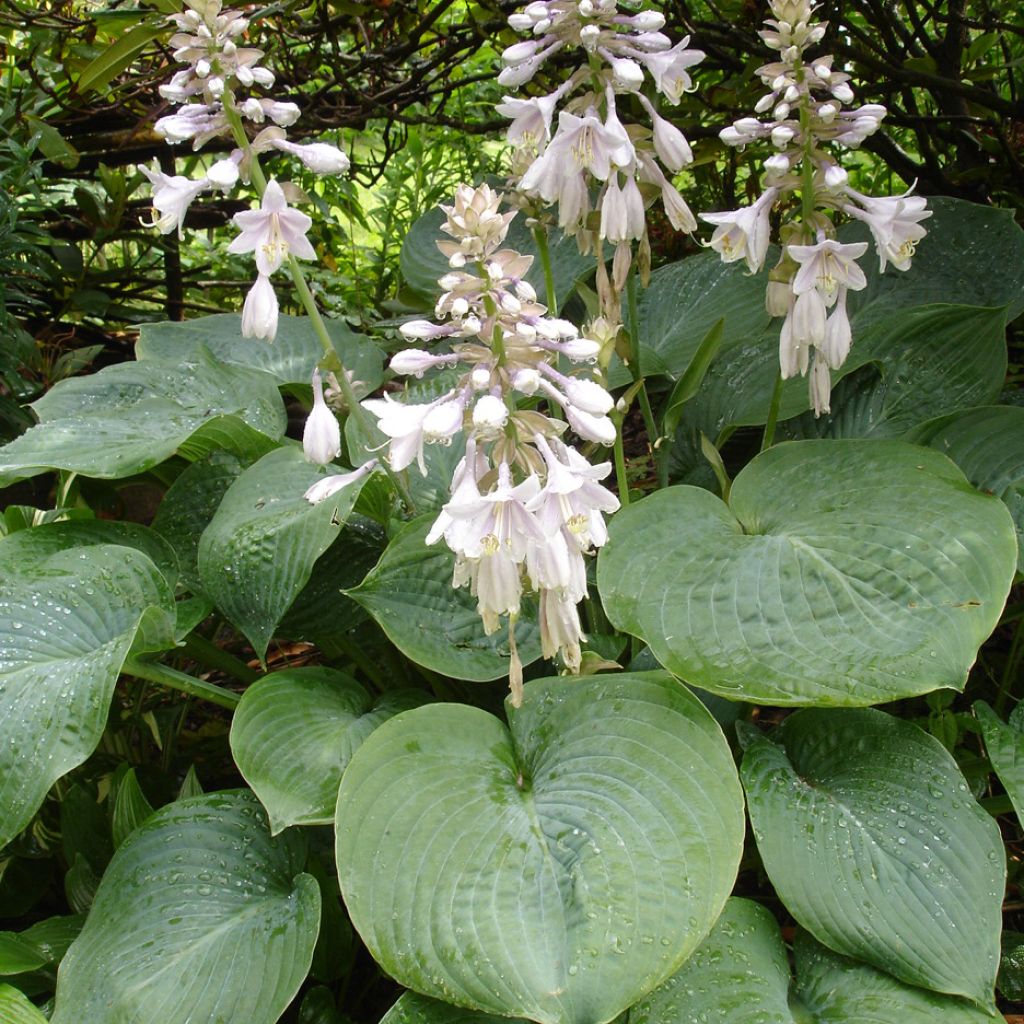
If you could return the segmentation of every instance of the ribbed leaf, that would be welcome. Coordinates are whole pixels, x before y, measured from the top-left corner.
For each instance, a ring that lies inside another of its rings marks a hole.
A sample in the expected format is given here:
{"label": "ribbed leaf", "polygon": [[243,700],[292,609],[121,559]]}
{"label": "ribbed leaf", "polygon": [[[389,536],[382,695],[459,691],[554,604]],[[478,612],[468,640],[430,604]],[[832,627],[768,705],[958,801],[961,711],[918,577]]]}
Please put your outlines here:
{"label": "ribbed leaf", "polygon": [[928,421],[909,433],[905,439],[918,444],[926,444],[950,457],[961,469],[976,488],[999,496],[1008,507],[1016,525],[1018,542],[1018,571],[1024,571],[1024,408],[1013,406],[987,406],[968,410]]}
{"label": "ribbed leaf", "polygon": [[507,1024],[508,1018],[486,1013],[478,1010],[460,1007],[411,992],[406,991],[381,1019],[380,1024]]}
{"label": "ribbed leaf", "polygon": [[[185,321],[142,324],[136,350],[137,358],[148,363],[153,360],[174,363],[191,358],[201,349],[207,348],[218,362],[229,366],[260,370],[270,375],[279,385],[298,384],[309,385],[313,369],[324,356],[324,350],[308,318],[285,315],[279,316],[277,336],[271,345],[241,335],[241,317],[237,314],[217,314]],[[342,320],[327,321],[329,335],[343,364],[359,383],[356,387],[359,397],[372,393],[383,380],[383,353],[369,338],[355,333]]]}
{"label": "ribbed leaf", "polygon": [[116,364],[93,375],[62,380],[33,405],[42,422],[0,449],[0,486],[53,469],[70,470],[101,478],[122,478],[155,466],[180,449],[192,458],[220,446],[239,452],[259,454],[275,446],[286,425],[284,409],[273,379],[263,372],[218,364],[207,349],[199,349],[191,359],[172,364],[156,362]]}
{"label": "ribbed leaf", "polygon": [[660,662],[682,679],[726,697],[779,705],[868,705],[945,687],[962,688],[978,648],[998,622],[1017,560],[1012,518],[996,499],[976,493],[953,464],[935,452],[893,441],[819,441],[782,443],[756,457],[735,477],[728,505],[702,488],[666,488],[617,514],[598,562],[598,585],[612,623],[645,639]]}
{"label": "ribbed leaf", "polygon": [[751,739],[741,769],[753,830],[765,868],[787,908],[804,928],[837,952],[864,960],[908,983],[967,998],[990,1007],[998,964],[1005,862],[998,826],[974,801],[955,762],[940,743],[909,722],[869,709],[837,711],[806,710],[787,718],[774,737]]}
{"label": "ribbed leaf", "polygon": [[198,566],[203,588],[224,615],[248,638],[261,659],[281,619],[310,578],[314,563],[337,538],[360,490],[359,482],[315,506],[304,499],[304,493],[325,471],[305,461],[301,448],[288,446],[273,451],[248,468],[232,483],[199,542]]}
{"label": "ribbed leaf", "polygon": [[[395,534],[378,564],[361,585],[345,593],[369,611],[395,645],[414,662],[453,678],[482,681],[508,675],[510,650],[505,627],[490,636],[485,635],[475,600],[466,588],[452,588],[453,554],[442,542],[428,547],[424,540],[435,517],[431,514],[412,521]],[[523,664],[528,665],[540,657],[540,643],[534,602],[526,600],[515,632],[518,652]]]}
{"label": "ribbed leaf", "polygon": [[272,840],[257,800],[249,793],[219,793],[176,802],[161,808],[119,848],[105,874],[83,930],[60,965],[53,1024],[155,1024],[190,1024],[219,1021],[273,1024],[283,1013],[308,971],[318,928],[320,897],[315,879],[300,872],[305,858],[304,842],[295,833]]}
{"label": "ribbed leaf", "polygon": [[128,547],[97,545],[56,552],[0,580],[0,847],[27,825],[53,783],[92,754],[102,735],[115,682],[129,650],[173,647],[174,610],[171,592],[163,576],[145,555]]}
{"label": "ribbed leaf", "polygon": [[732,759],[720,729],[697,699],[665,672],[528,682],[522,707],[506,706],[511,728],[479,709],[454,704],[430,705],[404,713],[377,729],[355,753],[342,779],[337,815],[337,859],[341,888],[354,925],[383,969],[409,988],[457,1004],[549,1024],[605,1024],[676,970],[710,929],[732,887],[742,846],[743,815]]}
{"label": "ribbed leaf", "polygon": [[231,750],[240,771],[266,808],[273,834],[294,824],[327,824],[333,821],[340,778],[354,751],[377,726],[398,713],[426,702],[427,695],[419,691],[396,691],[374,700],[360,684],[342,672],[327,668],[300,668],[271,673],[247,688],[231,722]]}
{"label": "ribbed leaf", "polygon": [[0,984],[0,1024],[47,1024],[47,1018],[18,989],[6,984]]}
{"label": "ribbed leaf", "polygon": [[990,761],[1011,800],[1019,822],[1024,823],[1024,732],[1021,728],[1021,715],[1015,711],[1009,723],[1002,722],[987,703],[980,701],[973,706],[982,728],[986,751]]}

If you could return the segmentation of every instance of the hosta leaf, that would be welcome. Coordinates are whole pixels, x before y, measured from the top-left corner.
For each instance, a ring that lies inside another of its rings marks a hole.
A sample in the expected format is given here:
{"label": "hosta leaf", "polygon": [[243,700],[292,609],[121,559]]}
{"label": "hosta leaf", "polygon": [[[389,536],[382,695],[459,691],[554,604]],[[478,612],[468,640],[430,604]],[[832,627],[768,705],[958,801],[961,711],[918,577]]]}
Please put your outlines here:
{"label": "hosta leaf", "polygon": [[975,487],[1000,497],[1009,508],[1017,529],[1018,545],[1018,571],[1024,571],[1024,408],[1013,406],[989,406],[971,409],[927,421],[909,433],[905,439],[920,444],[926,444],[947,455],[958,465]]}
{"label": "hosta leaf", "polygon": [[101,478],[118,478],[138,473],[160,463],[179,449],[193,459],[216,447],[227,447],[237,452],[260,454],[275,446],[286,426],[284,408],[273,379],[263,372],[218,364],[208,350],[199,349],[193,357],[180,363],[120,363],[92,375],[62,380],[33,405],[42,422],[0,449],[0,486],[51,469],[70,470]]}
{"label": "hosta leaf", "polygon": [[820,1024],[991,1024],[993,1016],[967,1002],[901,983],[889,974],[852,959],[838,955],[817,942],[805,932],[798,932],[794,944],[797,983],[794,1002],[811,1014],[811,1020]]}
{"label": "hosta leaf", "polygon": [[813,709],[789,716],[772,739],[752,738],[741,767],[754,834],[767,873],[788,910],[801,925],[836,952],[862,959],[906,982],[991,1005],[998,963],[1005,862],[998,826],[972,798],[962,774],[944,746],[913,724],[872,709],[836,711]]}
{"label": "hosta leaf", "polygon": [[134,768],[130,768],[124,775],[118,785],[115,796],[111,826],[112,841],[115,847],[119,847],[129,835],[152,815],[153,809],[137,780]]}
{"label": "hosta leaf", "polygon": [[159,810],[120,847],[104,875],[85,926],[60,965],[53,1024],[80,1024],[86,1020],[114,1024],[189,1024],[200,1021],[244,1021],[248,1024],[274,1024],[292,1000],[308,970],[317,934],[320,908],[319,888],[312,876],[300,874],[305,856],[304,844],[297,833],[271,839],[257,800],[247,792],[213,794],[172,803]]}
{"label": "hosta leaf", "polygon": [[10,534],[0,541],[0,576],[18,573],[21,567],[45,558],[55,552],[72,548],[82,548],[93,545],[117,545],[133,548],[148,556],[160,571],[172,589],[178,578],[177,556],[169,543],[155,531],[137,523],[92,519],[77,519],[69,521],[45,524]]}
{"label": "hosta leaf", "polygon": [[223,614],[248,638],[261,659],[279,623],[309,579],[315,562],[338,537],[361,487],[355,483],[315,506],[304,498],[305,491],[324,474],[323,470],[305,461],[301,448],[288,446],[273,451],[242,473],[230,486],[199,542],[198,566],[203,588]]}
{"label": "hosta leaf", "polygon": [[417,691],[396,691],[374,700],[361,685],[346,674],[329,668],[297,668],[269,674],[247,688],[233,717],[230,736],[232,753],[242,774],[266,808],[273,834],[294,824],[328,824],[333,821],[340,778],[354,751],[376,727],[397,713],[426,702],[427,695]]}
{"label": "hosta leaf", "polygon": [[0,984],[0,1024],[47,1024],[47,1019],[37,1007],[24,995],[18,989],[6,984]]}
{"label": "hosta leaf", "polygon": [[629,1019],[632,1024],[887,1024],[983,1024],[993,1018],[967,1002],[909,986],[865,964],[829,951],[803,932],[798,932],[795,941],[796,981],[791,980],[788,960],[777,923],[767,909],[746,899],[731,898],[708,938],[675,975],[630,1010]]}
{"label": "hosta leaf", "polygon": [[194,593],[203,593],[198,568],[198,551],[200,537],[215,513],[229,487],[245,468],[245,464],[236,456],[224,451],[217,451],[187,467],[168,489],[158,508],[152,524],[153,530],[163,537],[177,552],[183,584]]}
{"label": "hosta leaf", "polygon": [[822,440],[782,443],[756,457],[735,477],[728,505],[707,491],[691,487],[668,488],[624,509],[612,521],[609,542],[598,559],[598,586],[613,624],[643,638],[664,666],[690,683],[727,697],[779,705],[868,705],[945,687],[962,688],[978,648],[997,623],[1011,581],[1017,552],[1012,522],[1002,503],[974,491],[953,464],[935,452],[894,441]]}
{"label": "hosta leaf", "polygon": [[1019,822],[1024,824],[1024,733],[1021,729],[1020,715],[1013,715],[1009,723],[1003,723],[987,703],[980,701],[973,706],[982,728],[986,751],[993,767],[1011,800]]}
{"label": "hosta leaf", "polygon": [[[406,235],[400,253],[400,268],[403,279],[410,289],[432,307],[441,292],[437,279],[450,272],[448,261],[437,248],[436,241],[448,237],[441,228],[446,216],[439,207],[435,207],[416,220]],[[549,233],[548,243],[556,294],[561,304],[568,298],[577,282],[595,266],[594,257],[580,255],[574,236],[555,231]],[[547,303],[543,269],[535,242],[529,229],[525,227],[523,214],[519,214],[511,223],[504,246],[534,257],[534,261],[525,279],[535,288],[540,302]]]}
{"label": "hosta leaf", "polygon": [[[270,344],[241,336],[241,316],[225,313],[179,322],[165,322],[142,325],[136,351],[138,359],[147,363],[152,360],[174,363],[193,357],[202,348],[207,348],[220,364],[264,371],[280,385],[309,384],[313,369],[324,356],[324,351],[308,317],[280,315],[275,340]],[[383,380],[383,353],[369,338],[355,333],[342,320],[327,321],[329,335],[343,364],[361,384],[356,392],[361,398],[376,389]]]}
{"label": "hosta leaf", "polygon": [[[797,377],[784,382],[780,403],[780,419],[802,416],[785,427],[794,437],[830,434],[837,436],[898,436],[925,418],[994,399],[1005,374],[1005,310],[1001,308],[949,305],[936,305],[890,310],[885,317],[855,332],[855,345],[841,369],[831,374],[835,388],[834,413],[815,420],[809,409],[807,380]],[[685,411],[682,422],[691,429],[700,429],[712,437],[731,427],[765,423],[778,373],[778,320],[764,334],[747,337],[720,355],[710,368],[696,396]]]}
{"label": "hosta leaf", "polygon": [[706,1024],[795,1024],[789,1008],[790,969],[778,924],[765,908],[749,900],[730,898],[711,932],[681,969],[632,1008],[629,1019],[632,1024],[685,1024],[693,1020]]}
{"label": "hosta leaf", "polygon": [[676,970],[712,926],[734,881],[743,837],[742,803],[731,756],[720,729],[697,699],[665,672],[530,681],[521,708],[506,704],[510,727],[478,709],[456,704],[430,705],[404,713],[379,727],[355,753],[342,779],[338,802],[337,860],[342,891],[354,925],[383,969],[406,987],[460,1005],[549,1024],[604,1024]]}
{"label": "hosta leaf", "polygon": [[381,1020],[380,1024],[507,1024],[508,1018],[486,1013],[478,1010],[456,1006],[412,992],[406,991],[393,1005]]}
{"label": "hosta leaf", "polygon": [[46,963],[46,959],[28,942],[22,937],[11,932],[0,932],[0,975],[7,976],[20,974],[35,970]]}
{"label": "hosta leaf", "polygon": [[[842,379],[833,392],[830,415],[817,418],[810,412],[780,427],[782,437],[896,437],[930,417],[995,399],[1006,375],[1005,309],[999,308],[935,305],[895,312],[862,333],[846,367]],[[845,372],[861,365],[859,373]]]}
{"label": "hosta leaf", "polygon": [[[485,635],[475,600],[466,588],[452,588],[453,553],[442,542],[428,547],[424,540],[435,517],[431,514],[410,522],[394,536],[377,565],[361,585],[345,593],[369,611],[395,645],[414,662],[453,678],[483,681],[501,677],[508,674],[510,652],[505,627],[490,636]],[[524,602],[522,617],[516,627],[516,645],[524,666],[540,657],[539,632],[531,602]]]}
{"label": "hosta leaf", "polygon": [[145,555],[132,549],[108,544],[55,552],[0,579],[0,819],[0,848],[27,825],[53,783],[92,754],[102,735],[113,690],[123,662],[132,648],[158,649],[173,645],[174,612],[172,595],[162,575]]}

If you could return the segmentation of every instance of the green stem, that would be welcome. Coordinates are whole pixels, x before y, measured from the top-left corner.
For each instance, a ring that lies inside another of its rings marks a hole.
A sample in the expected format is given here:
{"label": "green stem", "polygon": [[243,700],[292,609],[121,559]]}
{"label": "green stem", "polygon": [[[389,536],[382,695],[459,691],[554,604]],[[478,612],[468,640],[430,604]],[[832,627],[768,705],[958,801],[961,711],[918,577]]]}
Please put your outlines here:
{"label": "green stem", "polygon": [[1024,618],[1017,623],[1008,653],[998,692],[994,704],[994,709],[999,716],[1003,716],[1009,699],[1013,683],[1017,676],[1022,654],[1022,645],[1024,645]]}
{"label": "green stem", "polygon": [[238,694],[175,669],[157,663],[130,657],[125,660],[122,670],[123,673],[168,687],[191,696],[197,697],[231,710],[237,707],[241,697]]}
{"label": "green stem", "polygon": [[243,683],[251,683],[262,677],[261,673],[251,668],[240,659],[219,647],[205,637],[197,633],[192,633],[185,639],[182,651],[194,660],[204,665],[224,672]]}
{"label": "green stem", "polygon": [[539,254],[544,275],[547,305],[550,316],[557,316],[557,299],[546,229],[538,225],[533,230],[533,235]]}
{"label": "green stem", "polygon": [[645,383],[642,376],[639,330],[639,321],[636,288],[636,278],[635,269],[631,268],[627,278],[627,301],[629,324],[630,348],[630,368],[634,381],[640,383],[638,397],[650,445],[656,459],[661,459],[659,441],[660,433],[657,429]]}
{"label": "green stem", "polygon": [[622,425],[621,421],[617,424],[616,437],[613,450],[614,456],[614,463],[618,488],[620,503],[622,507],[627,507],[630,503],[622,431]]}
{"label": "green stem", "polygon": [[[803,156],[801,164],[801,210],[802,220],[809,239],[813,240],[813,231],[812,227],[815,204],[814,175],[814,141],[810,126],[809,95],[803,95],[800,102],[799,117],[803,146]],[[804,73],[802,67],[795,73],[798,86],[803,85]]]}
{"label": "green stem", "polygon": [[765,451],[773,445],[775,432],[779,414],[783,381],[780,371],[776,377],[769,408],[768,416],[760,450]]}
{"label": "green stem", "polygon": [[[315,334],[324,351],[324,358],[321,362],[321,368],[335,373],[347,410],[357,423],[364,438],[372,438],[373,425],[359,402],[298,261],[292,254],[288,256],[288,267],[301,303],[309,318]],[[261,200],[267,185],[267,181],[256,154],[252,152],[250,143],[240,117],[235,109],[229,93],[224,93],[223,108],[236,142],[248,156],[251,180]],[[414,512],[413,502],[405,485],[393,470],[382,459],[380,466],[388,476],[409,511]]]}

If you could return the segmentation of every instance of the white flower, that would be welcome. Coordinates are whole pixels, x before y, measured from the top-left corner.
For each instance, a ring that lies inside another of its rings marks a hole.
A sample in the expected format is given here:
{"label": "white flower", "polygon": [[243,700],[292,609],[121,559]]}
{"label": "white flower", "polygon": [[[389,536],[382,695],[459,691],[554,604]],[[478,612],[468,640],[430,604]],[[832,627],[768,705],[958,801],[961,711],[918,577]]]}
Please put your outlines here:
{"label": "white flower", "polygon": [[382,400],[373,399],[365,400],[360,404],[378,418],[377,428],[391,439],[388,454],[388,461],[392,469],[397,472],[408,467],[415,459],[422,475],[427,476],[423,448],[424,443],[423,422],[426,417],[439,402],[407,405],[391,398],[389,394],[385,394]]}
{"label": "white flower", "polygon": [[582,656],[580,642],[587,639],[582,629],[576,604],[569,599],[562,598],[555,592],[545,589],[540,592],[539,618],[540,622],[542,657],[552,658],[560,652],[567,668],[574,673],[578,672],[581,664]]}
{"label": "white flower", "polygon": [[239,159],[234,156],[222,159],[214,163],[207,172],[207,180],[216,187],[226,191],[234,186],[239,177],[239,160],[241,156],[240,151],[236,151]]}
{"label": "white flower", "polygon": [[570,425],[577,435],[585,439],[610,446],[615,443],[616,427],[608,416],[596,416],[579,409],[571,404],[565,407],[566,416]]}
{"label": "white flower", "polygon": [[306,214],[289,208],[280,185],[272,179],[267,183],[259,210],[242,211],[234,215],[233,221],[241,228],[241,233],[229,244],[228,251],[232,253],[254,252],[258,271],[267,277],[277,270],[290,254],[302,259],[314,259],[316,254],[305,235],[313,221]]}
{"label": "white flower", "polygon": [[247,294],[242,313],[241,328],[243,337],[252,337],[272,342],[276,335],[279,313],[279,307],[273,287],[268,277],[258,273],[256,281]]}
{"label": "white flower", "polygon": [[705,56],[703,51],[686,49],[689,42],[688,35],[669,50],[653,53],[633,54],[645,64],[655,83],[656,88],[673,104],[677,104],[683,93],[691,88],[692,82],[687,69],[699,63]]}
{"label": "white flower", "polygon": [[849,352],[852,342],[852,331],[846,308],[846,287],[839,287],[835,307],[826,322],[824,338],[819,350],[830,368],[837,369],[843,364]]}
{"label": "white flower", "polygon": [[825,239],[813,245],[788,245],[786,249],[789,256],[801,265],[793,280],[793,293],[799,296],[813,289],[820,294],[826,305],[831,306],[835,300],[839,286],[844,286],[851,290],[862,290],[867,283],[863,272],[856,262],[867,250],[867,243],[841,243],[833,239]]}
{"label": "white flower", "polygon": [[622,149],[631,145],[625,133],[605,126],[593,111],[581,117],[562,110],[559,115],[559,125],[555,136],[545,151],[528,169],[521,182],[522,191],[537,191],[549,203],[559,197],[565,179],[585,168],[597,180],[606,181],[610,173],[614,156]]}
{"label": "white flower", "polygon": [[152,197],[154,209],[159,215],[151,224],[165,234],[177,230],[180,237],[184,219],[190,204],[200,193],[209,189],[212,183],[206,178],[195,180],[179,175],[168,175],[158,170],[153,170],[141,164],[139,168],[152,184]]}
{"label": "white flower", "polygon": [[830,413],[830,397],[831,383],[828,362],[820,351],[816,351],[809,379],[809,394],[811,404],[817,417],[824,413]]}
{"label": "white flower", "polygon": [[926,200],[918,196],[912,196],[910,191],[899,196],[871,198],[848,189],[848,194],[855,198],[862,208],[849,204],[843,207],[845,212],[865,222],[871,230],[880,262],[880,271],[884,271],[888,260],[897,270],[906,271],[909,267],[918,242],[927,234],[919,222],[932,216],[932,211],[926,210]]}
{"label": "white flower", "polygon": [[673,173],[692,162],[693,158],[692,150],[683,133],[674,125],[656,113],[655,109],[648,99],[641,95],[640,101],[651,117],[653,129],[653,140],[656,153],[661,162]]}
{"label": "white flower", "polygon": [[394,355],[390,361],[389,367],[394,373],[404,376],[411,375],[421,378],[428,369],[443,365],[452,365],[458,361],[457,354],[434,355],[424,350],[418,349],[406,349]]}
{"label": "white flower", "polygon": [[507,131],[507,139],[511,144],[529,147],[539,147],[547,142],[551,135],[551,124],[555,108],[563,90],[559,89],[549,95],[522,99],[507,96],[494,108],[500,115],[513,119]]}
{"label": "white flower", "polygon": [[723,262],[730,263],[744,258],[751,273],[756,273],[763,266],[770,239],[770,214],[779,189],[769,187],[752,206],[729,212],[701,214],[699,219],[717,225],[709,245],[721,255]]}
{"label": "white flower", "polygon": [[335,146],[324,143],[296,144],[283,139],[275,139],[271,144],[276,148],[298,158],[308,169],[319,175],[338,175],[347,171],[351,165],[348,156]]}
{"label": "white flower", "polygon": [[484,395],[476,403],[473,410],[473,422],[475,426],[484,430],[500,430],[508,422],[509,412],[507,405],[502,399],[494,395]]}
{"label": "white flower", "polygon": [[337,419],[324,400],[322,384],[319,369],[314,369],[312,377],[313,396],[314,400],[313,408],[306,420],[303,433],[303,449],[307,461],[323,465],[329,463],[340,454],[341,446],[340,426]]}
{"label": "white flower", "polygon": [[312,504],[318,504],[339,491],[363,479],[372,473],[378,464],[378,459],[372,459],[357,469],[347,473],[326,476],[315,483],[304,494],[305,499]]}

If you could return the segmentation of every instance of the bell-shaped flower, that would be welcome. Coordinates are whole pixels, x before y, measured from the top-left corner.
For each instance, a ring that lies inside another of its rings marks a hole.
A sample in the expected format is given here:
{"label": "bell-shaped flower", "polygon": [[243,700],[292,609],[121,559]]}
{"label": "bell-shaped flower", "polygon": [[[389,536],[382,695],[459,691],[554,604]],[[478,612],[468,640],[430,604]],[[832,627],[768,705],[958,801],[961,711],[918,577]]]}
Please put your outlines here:
{"label": "bell-shaped flower", "polygon": [[350,166],[350,161],[347,155],[335,146],[324,143],[296,144],[284,139],[275,139],[271,144],[277,149],[296,157],[310,170],[319,175],[337,175],[347,172]]}
{"label": "bell-shaped flower", "polygon": [[770,214],[779,189],[769,187],[752,206],[733,211],[700,214],[700,219],[717,226],[709,245],[721,255],[723,262],[730,263],[744,258],[751,273],[759,272],[764,262],[770,241]]}
{"label": "bell-shaped flower", "polygon": [[580,643],[587,638],[583,632],[576,604],[571,599],[560,597],[556,591],[540,590],[539,616],[542,656],[550,659],[560,653],[567,668],[574,673],[579,671],[582,660]]}
{"label": "bell-shaped flower", "polygon": [[302,439],[304,454],[307,461],[323,465],[329,463],[341,453],[341,439],[339,423],[335,415],[327,405],[324,399],[321,377],[318,369],[313,369],[312,382],[314,403],[313,408],[306,420]]}
{"label": "bell-shaped flower", "polygon": [[227,191],[235,185],[239,177],[239,164],[242,155],[240,151],[236,151],[232,156],[216,161],[207,172],[207,180],[215,187]]}
{"label": "bell-shaped flower", "polygon": [[210,189],[211,183],[206,177],[196,180],[181,175],[171,175],[140,165],[140,170],[149,180],[152,186],[152,199],[155,212],[159,215],[151,224],[165,234],[176,230],[181,235],[184,218],[191,203],[202,192]]}
{"label": "bell-shaped flower", "polygon": [[449,400],[455,392],[451,392],[442,398],[428,404],[407,404],[393,399],[389,394],[385,394],[383,399],[366,399],[360,404],[378,418],[377,428],[391,439],[388,452],[388,462],[392,469],[397,472],[408,467],[413,461],[417,462],[422,475],[426,476],[427,471],[424,459],[424,420],[439,405]]}
{"label": "bell-shaped flower", "polygon": [[633,54],[643,62],[654,80],[656,88],[673,104],[677,104],[683,93],[690,90],[692,83],[688,70],[706,57],[704,51],[687,49],[690,37],[686,36],[670,49],[653,53]]}
{"label": "bell-shaped flower", "polygon": [[816,417],[830,412],[830,402],[831,382],[828,362],[819,349],[815,354],[808,382],[809,386],[809,398]]}
{"label": "bell-shaped flower", "polygon": [[312,504],[318,504],[339,491],[362,480],[371,474],[378,465],[378,460],[373,458],[355,470],[342,474],[329,475],[317,481],[304,494],[305,499]]}
{"label": "bell-shaped flower", "polygon": [[277,182],[271,178],[265,189],[259,210],[250,210],[237,213],[233,219],[241,231],[227,248],[230,253],[254,252],[257,268],[260,274],[268,276],[275,272],[289,255],[304,259],[314,259],[316,254],[305,235],[313,221],[306,214],[288,207],[283,191]]}
{"label": "bell-shaped flower", "polygon": [[846,287],[839,287],[835,308],[826,321],[824,340],[818,348],[830,368],[837,369],[845,362],[852,343],[852,330],[846,307]]}
{"label": "bell-shaped flower", "polygon": [[787,245],[786,251],[800,266],[793,280],[793,291],[798,297],[815,289],[828,307],[833,304],[841,286],[851,290],[860,290],[867,286],[866,277],[856,262],[867,250],[868,243],[841,243],[833,239],[825,239],[813,245]]}
{"label": "bell-shaped flower", "polygon": [[549,95],[524,99],[507,96],[495,108],[497,113],[513,120],[507,131],[507,139],[509,143],[530,148],[540,148],[551,139],[551,124],[556,106],[564,91],[564,86]]}
{"label": "bell-shaped flower", "polygon": [[884,271],[888,261],[898,270],[904,271],[909,268],[918,242],[926,235],[926,230],[919,222],[933,215],[926,208],[926,201],[923,197],[913,196],[908,192],[898,196],[871,198],[850,189],[846,190],[860,205],[847,204],[843,208],[845,212],[867,224],[873,236],[880,263],[879,271]]}
{"label": "bell-shaped flower", "polygon": [[268,277],[259,274],[256,281],[247,294],[242,310],[241,329],[243,337],[251,337],[272,342],[276,336],[279,314],[279,306],[274,289]]}

